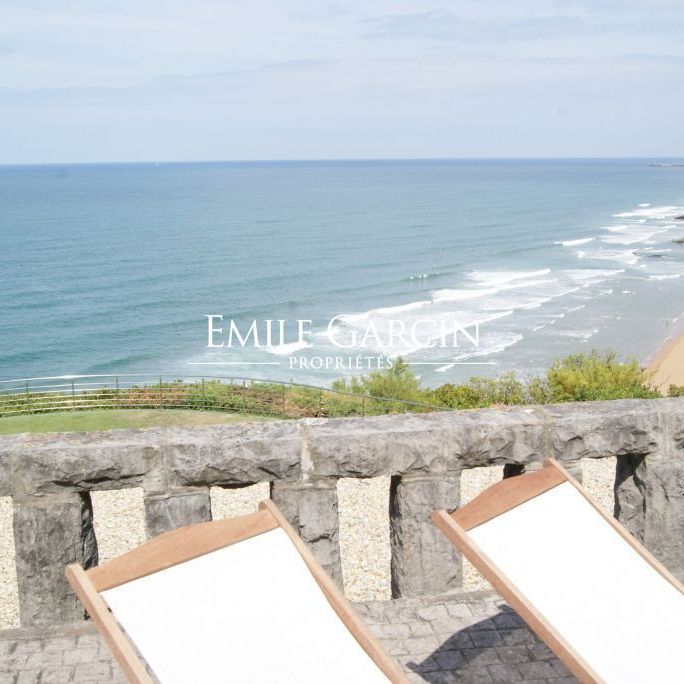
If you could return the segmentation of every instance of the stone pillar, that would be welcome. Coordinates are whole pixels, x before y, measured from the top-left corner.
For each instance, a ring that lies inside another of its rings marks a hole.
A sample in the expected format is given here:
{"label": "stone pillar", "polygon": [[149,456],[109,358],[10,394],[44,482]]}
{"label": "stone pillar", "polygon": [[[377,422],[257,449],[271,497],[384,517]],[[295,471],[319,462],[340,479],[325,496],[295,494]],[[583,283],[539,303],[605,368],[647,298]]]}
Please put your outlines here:
{"label": "stone pillar", "polygon": [[146,494],[144,498],[147,536],[151,538],[179,527],[211,520],[211,506],[210,491],[208,486],[194,489],[183,489],[173,492]]}
{"label": "stone pillar", "polygon": [[438,475],[409,475],[392,478],[390,498],[391,577],[393,597],[412,597],[426,595],[435,595],[459,589],[462,585],[462,564],[460,555],[455,547],[433,523],[430,516],[437,509],[455,510],[460,504],[460,473]]}
{"label": "stone pillar", "polygon": [[681,453],[655,454],[647,456],[618,456],[615,487],[615,517],[638,539],[679,579],[684,581],[684,459]]}
{"label": "stone pillar", "polygon": [[13,520],[21,627],[29,627],[77,622],[84,620],[84,610],[68,583],[64,574],[65,566],[71,563],[78,563],[87,568],[97,564],[97,546],[93,526],[93,515],[89,494],[69,493],[35,498],[22,501],[14,500],[14,516]]}
{"label": "stone pillar", "polygon": [[286,518],[307,544],[318,561],[325,570],[341,587],[343,586],[339,542],[339,522],[336,480],[297,481],[274,481],[271,486],[271,498]]}

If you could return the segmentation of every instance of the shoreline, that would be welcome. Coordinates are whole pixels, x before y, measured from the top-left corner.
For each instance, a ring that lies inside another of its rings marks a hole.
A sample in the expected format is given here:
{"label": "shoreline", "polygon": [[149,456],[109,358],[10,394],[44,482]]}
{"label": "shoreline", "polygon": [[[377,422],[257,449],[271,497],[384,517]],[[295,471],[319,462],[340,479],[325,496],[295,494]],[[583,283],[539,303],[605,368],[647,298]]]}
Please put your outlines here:
{"label": "shoreline", "polygon": [[684,386],[684,330],[680,328],[674,335],[666,340],[649,361],[646,367],[646,373],[650,376],[649,384],[658,389],[666,395],[671,384]]}

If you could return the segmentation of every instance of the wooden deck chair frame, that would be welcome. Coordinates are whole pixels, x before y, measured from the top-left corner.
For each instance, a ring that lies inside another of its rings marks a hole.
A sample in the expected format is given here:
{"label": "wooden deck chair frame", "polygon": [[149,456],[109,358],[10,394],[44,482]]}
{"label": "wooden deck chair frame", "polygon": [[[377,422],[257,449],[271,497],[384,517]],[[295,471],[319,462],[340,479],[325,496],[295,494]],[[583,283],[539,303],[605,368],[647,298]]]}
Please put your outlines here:
{"label": "wooden deck chair frame", "polygon": [[652,567],[680,591],[684,594],[684,586],[615,519],[600,508],[577,481],[555,459],[545,459],[543,468],[534,472],[504,479],[486,490],[465,506],[452,513],[442,510],[435,511],[432,515],[433,522],[491,584],[496,590],[582,683],[593,684],[603,681],[561,635],[536,609],[496,565],[482,551],[468,535],[468,531],[565,482],[572,484],[592,506],[638,554],[642,556]]}
{"label": "wooden deck chair frame", "polygon": [[407,684],[408,680],[399,665],[386,654],[377,640],[346,599],[336,584],[323,569],[298,535],[271,500],[261,501],[255,513],[234,518],[185,526],[164,534],[117,558],[86,571],[78,564],[68,565],[65,570],[66,577],[129,680],[136,684],[152,684],[153,681],[139,655],[111,612],[100,592],[165,569],[280,527],[287,535],[301,556],[331,606],[359,644],[393,684]]}

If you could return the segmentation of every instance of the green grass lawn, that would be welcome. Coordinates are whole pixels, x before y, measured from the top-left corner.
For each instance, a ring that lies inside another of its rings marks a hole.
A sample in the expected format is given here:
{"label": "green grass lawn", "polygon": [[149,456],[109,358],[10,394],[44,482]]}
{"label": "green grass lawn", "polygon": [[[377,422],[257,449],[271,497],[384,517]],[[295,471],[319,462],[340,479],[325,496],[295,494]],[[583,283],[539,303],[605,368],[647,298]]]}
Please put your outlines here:
{"label": "green grass lawn", "polygon": [[108,410],[76,411],[14,416],[0,418],[0,434],[10,434],[24,432],[60,432],[95,431],[122,428],[135,428],[177,426],[194,426],[268,420],[266,417],[222,412],[163,409],[110,409]]}

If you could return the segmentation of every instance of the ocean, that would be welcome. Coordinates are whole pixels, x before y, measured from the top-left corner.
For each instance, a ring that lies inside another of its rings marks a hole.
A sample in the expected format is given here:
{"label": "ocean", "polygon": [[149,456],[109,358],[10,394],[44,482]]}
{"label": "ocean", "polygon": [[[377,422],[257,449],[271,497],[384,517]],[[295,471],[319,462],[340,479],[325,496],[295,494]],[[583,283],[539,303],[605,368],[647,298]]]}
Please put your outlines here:
{"label": "ocean", "polygon": [[[675,159],[601,160],[265,162],[23,166],[0,166],[0,378],[72,374],[162,373],[189,376],[212,375],[289,380],[322,385],[370,366],[353,362],[356,357],[393,359],[400,353],[428,386],[503,372],[538,373],[558,357],[598,347],[645,360],[681,326],[684,309],[684,246],[673,242],[684,234],[684,172]],[[243,337],[255,319],[262,346],[226,347],[230,319]],[[285,320],[285,337],[263,347],[265,320]],[[456,322],[462,333],[448,343],[436,331]],[[217,348],[208,348],[208,315],[224,316],[214,320]],[[336,346],[326,333],[330,319],[337,316],[335,339],[357,347]],[[299,319],[310,333],[300,342],[295,328]],[[313,363],[313,357],[338,359],[331,365]]]}

